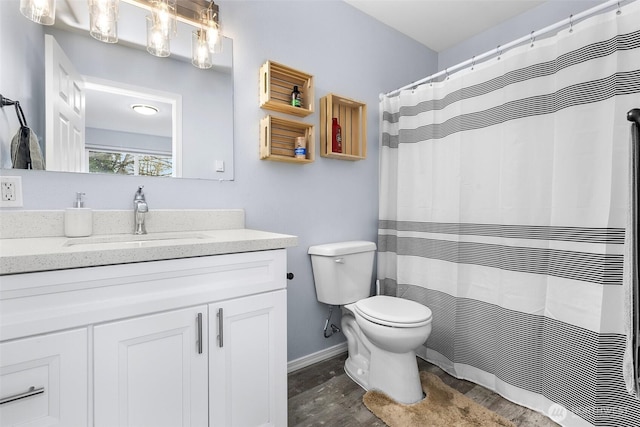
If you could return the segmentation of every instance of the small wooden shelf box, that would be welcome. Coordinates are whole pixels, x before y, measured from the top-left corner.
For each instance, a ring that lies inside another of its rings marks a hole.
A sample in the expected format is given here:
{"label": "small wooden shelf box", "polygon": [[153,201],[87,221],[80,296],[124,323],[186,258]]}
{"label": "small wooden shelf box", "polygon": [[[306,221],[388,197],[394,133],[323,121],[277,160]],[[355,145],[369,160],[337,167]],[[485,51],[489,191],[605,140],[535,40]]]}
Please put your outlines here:
{"label": "small wooden shelf box", "polygon": [[[294,121],[273,116],[267,116],[261,120],[260,127],[260,159],[296,163],[310,163],[314,161],[315,155],[314,128],[312,124]],[[296,158],[294,152],[296,137],[305,137],[307,142],[306,151],[306,158]]]}
{"label": "small wooden shelf box", "polygon": [[[366,104],[344,97],[333,94],[330,94],[320,99],[320,126],[321,156],[326,157],[345,160],[362,160],[366,158],[367,145],[366,130],[366,123],[367,109]],[[342,143],[342,153],[332,152],[332,119],[336,117],[341,127]]]}
{"label": "small wooden shelf box", "polygon": [[[266,109],[270,110],[302,117],[308,116],[314,112],[314,97],[313,76],[278,63],[272,61],[268,61],[260,67],[260,107]],[[291,105],[291,95],[295,85],[301,94],[302,106],[296,107]]]}

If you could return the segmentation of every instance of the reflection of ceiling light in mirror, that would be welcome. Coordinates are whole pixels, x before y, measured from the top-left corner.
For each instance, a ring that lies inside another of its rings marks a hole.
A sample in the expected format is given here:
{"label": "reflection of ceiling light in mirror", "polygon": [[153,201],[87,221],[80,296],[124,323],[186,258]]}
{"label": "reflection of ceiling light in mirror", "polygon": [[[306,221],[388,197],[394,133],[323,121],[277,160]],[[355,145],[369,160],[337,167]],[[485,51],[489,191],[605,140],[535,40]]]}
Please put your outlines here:
{"label": "reflection of ceiling light in mirror", "polygon": [[140,114],[145,115],[153,115],[159,112],[159,109],[153,106],[142,104],[133,104],[131,107],[134,111]]}

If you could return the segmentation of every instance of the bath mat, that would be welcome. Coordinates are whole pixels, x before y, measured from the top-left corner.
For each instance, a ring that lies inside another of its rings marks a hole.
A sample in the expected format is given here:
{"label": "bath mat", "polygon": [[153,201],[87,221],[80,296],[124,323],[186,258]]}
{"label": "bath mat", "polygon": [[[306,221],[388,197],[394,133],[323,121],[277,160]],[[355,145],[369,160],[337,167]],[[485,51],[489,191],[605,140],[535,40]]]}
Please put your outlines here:
{"label": "bath mat", "polygon": [[364,404],[371,412],[391,427],[440,427],[445,426],[449,427],[494,426],[515,427],[515,425],[492,411],[478,404],[461,393],[444,384],[437,375],[428,372],[420,371],[420,377],[423,391],[427,394],[426,398],[419,402],[407,405],[396,402],[383,393],[374,390],[366,392],[363,398]]}

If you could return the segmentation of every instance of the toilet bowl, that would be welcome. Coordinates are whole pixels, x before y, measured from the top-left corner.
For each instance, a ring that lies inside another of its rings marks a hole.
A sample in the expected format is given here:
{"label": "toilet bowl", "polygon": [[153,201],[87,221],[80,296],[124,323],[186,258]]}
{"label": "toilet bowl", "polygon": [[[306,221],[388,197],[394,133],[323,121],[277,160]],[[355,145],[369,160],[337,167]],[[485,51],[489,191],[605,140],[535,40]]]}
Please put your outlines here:
{"label": "toilet bowl", "polygon": [[370,296],[371,283],[373,276],[373,263],[376,246],[373,242],[353,241],[311,246],[308,252],[311,256],[313,273],[318,301],[331,305],[342,306],[342,331],[347,339],[348,357],[345,363],[345,371],[354,381],[367,390],[379,390],[398,402],[408,404],[417,402],[423,398],[415,352],[418,347],[426,341],[431,331],[431,310],[422,304],[406,299],[380,295]]}
{"label": "toilet bowl", "polygon": [[423,397],[416,358],[415,350],[426,341],[431,331],[431,311],[426,307],[413,301],[387,296],[374,296],[343,307],[343,330],[348,329],[351,333],[347,335],[349,355],[345,365],[345,370],[350,377],[366,390],[380,390],[398,402],[408,404],[420,401]]}

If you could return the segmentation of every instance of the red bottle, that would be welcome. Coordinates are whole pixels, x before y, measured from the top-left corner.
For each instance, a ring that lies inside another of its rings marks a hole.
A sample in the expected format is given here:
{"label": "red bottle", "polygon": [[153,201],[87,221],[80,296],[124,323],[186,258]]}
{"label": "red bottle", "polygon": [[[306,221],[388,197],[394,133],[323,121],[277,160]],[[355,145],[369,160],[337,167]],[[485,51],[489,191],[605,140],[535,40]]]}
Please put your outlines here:
{"label": "red bottle", "polygon": [[342,146],[341,127],[338,123],[337,118],[333,118],[332,127],[332,152],[337,153],[342,153]]}

